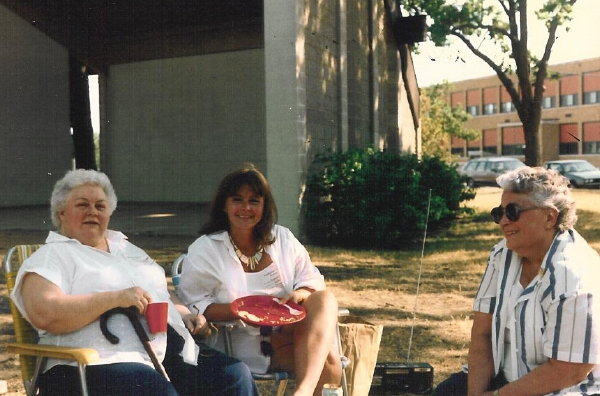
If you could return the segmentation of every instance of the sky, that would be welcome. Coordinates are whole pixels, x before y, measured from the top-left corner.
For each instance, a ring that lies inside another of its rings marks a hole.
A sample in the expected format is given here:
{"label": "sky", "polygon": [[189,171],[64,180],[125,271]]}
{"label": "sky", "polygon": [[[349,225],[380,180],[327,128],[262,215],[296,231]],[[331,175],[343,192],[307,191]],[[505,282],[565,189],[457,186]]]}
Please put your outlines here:
{"label": "sky", "polygon": [[[446,80],[451,82],[480,77],[494,75],[493,70],[479,58],[472,54],[468,48],[461,42],[457,40],[450,46],[443,48],[434,46],[432,42],[426,42],[419,45],[419,54],[412,54],[419,87],[423,87],[442,82]],[[557,39],[554,45],[550,59],[550,65],[591,58],[600,57],[600,5],[598,0],[578,0],[574,6],[573,19],[569,24],[570,28],[568,32],[561,26],[557,32]],[[542,55],[548,32],[542,24],[530,26],[529,41],[529,47],[538,57]],[[529,11],[536,9],[543,4],[543,0],[529,0]],[[481,42],[482,48],[486,48],[486,42]],[[531,16],[528,23],[537,18]]]}

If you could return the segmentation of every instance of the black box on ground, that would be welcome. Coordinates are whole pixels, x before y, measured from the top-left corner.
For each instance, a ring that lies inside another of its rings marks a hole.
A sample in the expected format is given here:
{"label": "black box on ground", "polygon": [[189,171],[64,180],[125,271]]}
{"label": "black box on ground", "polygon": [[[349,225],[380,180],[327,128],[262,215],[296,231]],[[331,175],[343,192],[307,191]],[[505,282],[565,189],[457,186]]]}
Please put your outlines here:
{"label": "black box on ground", "polygon": [[423,394],[431,394],[433,385],[433,367],[427,363],[412,363],[385,362],[381,363],[377,363],[374,372],[372,384],[370,390],[369,395],[396,395],[404,393]]}

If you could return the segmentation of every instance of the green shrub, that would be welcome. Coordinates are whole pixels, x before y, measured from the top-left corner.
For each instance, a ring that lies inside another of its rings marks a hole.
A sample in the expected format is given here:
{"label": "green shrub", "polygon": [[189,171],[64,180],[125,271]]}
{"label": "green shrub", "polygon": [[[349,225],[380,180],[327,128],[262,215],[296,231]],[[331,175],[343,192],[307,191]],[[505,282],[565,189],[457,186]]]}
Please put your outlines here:
{"label": "green shrub", "polygon": [[428,197],[431,188],[430,212],[428,228],[434,230],[445,225],[458,214],[467,209],[459,207],[461,202],[474,197],[473,191],[466,188],[454,165],[450,165],[435,157],[426,157],[419,160],[416,155],[400,155],[369,149],[352,149],[342,153],[326,152],[316,157],[307,185],[303,206],[305,233],[310,242],[318,244],[381,248],[397,247],[420,239],[426,224]]}

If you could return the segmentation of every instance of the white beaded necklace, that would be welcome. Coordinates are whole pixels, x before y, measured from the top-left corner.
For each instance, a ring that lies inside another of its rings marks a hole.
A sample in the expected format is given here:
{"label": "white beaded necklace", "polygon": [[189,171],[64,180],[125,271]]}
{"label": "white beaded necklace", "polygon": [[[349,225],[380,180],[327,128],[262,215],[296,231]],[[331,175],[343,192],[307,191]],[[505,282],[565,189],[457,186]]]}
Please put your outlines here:
{"label": "white beaded necklace", "polygon": [[237,247],[229,233],[229,238],[232,245],[237,256],[242,263],[248,266],[251,271],[254,271],[262,257],[263,256],[264,248],[262,245],[259,245],[257,251],[254,255],[249,257],[243,254],[243,252]]}

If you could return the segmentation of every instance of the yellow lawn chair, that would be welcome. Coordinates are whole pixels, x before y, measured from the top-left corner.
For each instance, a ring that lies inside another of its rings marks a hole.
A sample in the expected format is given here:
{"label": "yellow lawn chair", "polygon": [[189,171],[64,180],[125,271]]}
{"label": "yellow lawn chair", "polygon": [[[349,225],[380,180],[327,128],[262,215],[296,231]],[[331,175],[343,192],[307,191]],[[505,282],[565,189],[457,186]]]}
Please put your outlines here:
{"label": "yellow lawn chair", "polygon": [[[35,395],[37,391],[37,381],[39,376],[44,370],[48,358],[52,358],[77,362],[80,376],[82,395],[88,395],[85,373],[85,369],[87,365],[99,359],[99,355],[94,349],[86,348],[74,348],[37,344],[38,338],[37,332],[22,316],[12,301],[9,298],[15,333],[16,343],[11,343],[7,345],[8,352],[20,354],[20,365],[24,386],[28,396]],[[4,270],[9,295],[15,286],[16,275],[20,266],[20,264],[42,245],[18,245],[13,247],[8,251],[4,260]]]}
{"label": "yellow lawn chair", "polygon": [[[264,374],[258,373],[252,373],[253,377],[255,381],[273,381],[273,385],[271,393],[275,396],[284,396],[289,380],[293,378],[292,374],[285,371],[278,371]],[[217,328],[221,329],[224,339],[225,352],[228,356],[232,354],[232,345],[230,333],[236,325],[229,322],[224,324],[217,324]],[[182,267],[183,261],[187,255],[182,254],[174,261],[171,267],[172,283],[176,290],[178,288]],[[342,372],[342,387],[344,396],[348,396],[348,390],[345,369],[349,364],[349,360],[345,356],[341,356]],[[337,332],[337,342],[340,353],[342,349],[340,339],[339,326]],[[343,316],[349,315],[348,309],[340,309],[338,315]]]}

